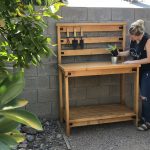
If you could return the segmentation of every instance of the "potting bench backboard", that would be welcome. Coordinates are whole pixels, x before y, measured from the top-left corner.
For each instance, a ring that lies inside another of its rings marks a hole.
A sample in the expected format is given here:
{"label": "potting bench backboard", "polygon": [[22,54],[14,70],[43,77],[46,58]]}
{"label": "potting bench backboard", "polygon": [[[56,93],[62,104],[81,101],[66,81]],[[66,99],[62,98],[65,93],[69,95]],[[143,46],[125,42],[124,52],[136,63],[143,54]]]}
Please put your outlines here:
{"label": "potting bench backboard", "polygon": [[[60,119],[61,121],[65,120],[66,126],[66,134],[70,136],[70,131],[71,127],[81,126],[88,125],[105,123],[132,120],[136,118],[136,125],[138,121],[138,94],[139,90],[138,86],[139,82],[139,70],[140,64],[124,64],[120,62],[117,64],[111,64],[110,60],[103,62],[100,60],[97,62],[93,61],[83,62],[75,62],[67,64],[63,63],[63,57],[78,56],[83,56],[90,55],[88,56],[98,55],[102,56],[108,54],[110,55],[107,49],[108,44],[117,44],[121,52],[125,49],[126,37],[126,23],[122,22],[117,22],[113,23],[112,22],[108,23],[58,23],[57,26],[58,50],[58,57],[59,79],[59,92],[60,104],[59,102],[60,110]],[[107,75],[111,74],[120,74],[120,92],[120,103],[118,104],[84,106],[76,107],[70,107],[69,100],[69,78],[83,76]],[[133,72],[134,76],[134,110],[132,110],[125,105],[124,80],[124,74]],[[75,47],[71,44],[73,40],[76,40],[79,44]],[[80,45],[81,39],[84,41],[84,47]],[[65,97],[62,96],[65,95]]]}

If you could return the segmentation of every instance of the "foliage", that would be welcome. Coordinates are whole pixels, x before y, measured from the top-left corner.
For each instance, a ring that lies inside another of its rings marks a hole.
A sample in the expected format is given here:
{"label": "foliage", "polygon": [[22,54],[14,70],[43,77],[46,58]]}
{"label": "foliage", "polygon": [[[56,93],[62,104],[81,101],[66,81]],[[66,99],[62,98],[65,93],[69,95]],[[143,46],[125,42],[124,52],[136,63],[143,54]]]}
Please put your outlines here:
{"label": "foliage", "polygon": [[107,51],[108,49],[112,55],[113,56],[117,56],[118,54],[118,49],[119,49],[116,44],[112,45],[108,45]]}
{"label": "foliage", "polygon": [[[44,31],[47,26],[45,19],[48,17],[53,19],[57,19],[61,18],[57,13],[60,7],[64,5],[57,0],[0,0],[0,62],[0,150],[9,150],[20,142],[24,141],[24,137],[18,129],[18,125],[21,123],[29,126],[38,130],[42,130],[41,124],[37,117],[31,113],[25,110],[19,109],[24,106],[29,102],[24,99],[17,99],[16,97],[22,92],[24,85],[24,75],[22,71],[18,73],[14,74],[9,72],[7,66],[9,64],[14,67],[23,70],[31,65],[37,65],[41,63],[41,58],[45,56],[50,56],[50,54],[54,54],[53,50],[49,48],[53,45],[50,37],[44,36]],[[39,6],[35,7],[34,3]]]}
{"label": "foliage", "polygon": [[36,116],[35,116],[31,113],[25,110],[19,109],[24,106],[27,105],[28,101],[24,99],[18,99],[16,98],[22,91],[24,87],[24,76],[22,72],[18,72],[20,73],[13,74],[9,74],[4,78],[0,84],[0,150],[8,150],[17,145],[17,143],[24,141],[25,138],[20,132],[17,128],[20,122],[21,123],[27,125],[38,130],[42,130],[42,126]]}
{"label": "foliage", "polygon": [[45,22],[45,18],[48,17],[55,19],[57,19],[61,18],[60,16],[56,14],[58,11],[60,7],[64,5],[63,3],[58,2],[58,0],[45,0],[43,1],[45,5],[42,5],[42,1],[40,0],[36,0],[36,2],[39,6],[38,7],[33,5],[32,1],[28,0],[29,2],[21,0],[0,0],[1,5],[0,6],[0,16],[1,20],[0,23],[2,24],[0,28],[0,32],[1,36],[0,41],[0,67],[4,66],[9,62],[13,63],[14,68],[15,67],[19,67],[23,68],[28,67],[32,64],[35,65],[41,63],[41,57],[45,56],[49,56],[49,55],[54,52],[50,48],[50,46],[53,46],[51,40],[51,38],[49,37],[44,36],[44,30],[47,26]]}
{"label": "foliage", "polygon": [[118,48],[116,44],[112,45],[108,45],[108,48],[107,49],[111,51],[117,50]]}

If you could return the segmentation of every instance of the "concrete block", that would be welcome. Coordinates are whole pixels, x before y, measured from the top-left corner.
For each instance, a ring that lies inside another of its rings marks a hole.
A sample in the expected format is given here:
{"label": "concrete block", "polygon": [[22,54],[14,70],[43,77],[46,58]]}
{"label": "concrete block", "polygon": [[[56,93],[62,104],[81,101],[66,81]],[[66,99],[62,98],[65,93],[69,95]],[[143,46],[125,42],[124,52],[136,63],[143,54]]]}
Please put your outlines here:
{"label": "concrete block", "polygon": [[105,86],[92,87],[88,87],[87,90],[87,98],[99,98],[103,97],[108,96],[109,92],[109,86],[103,85]]}
{"label": "concrete block", "polygon": [[93,21],[102,21],[111,20],[111,9],[109,8],[88,8],[88,20]]}
{"label": "concrete block", "polygon": [[[49,62],[53,64],[56,63],[57,65],[58,61],[58,47],[56,46],[50,46],[50,48],[52,52],[51,56],[50,54]],[[54,44],[58,43],[54,41],[52,43]],[[54,53],[54,54],[53,55],[53,53]]]}
{"label": "concrete block", "polygon": [[23,93],[19,96],[21,99],[27,99],[29,102],[29,104],[33,104],[37,103],[37,90],[35,89],[31,90],[33,89],[24,89]]}
{"label": "concrete block", "polygon": [[25,72],[25,77],[32,76],[37,76],[37,67],[33,66],[31,66],[28,70],[26,67]]}
{"label": "concrete block", "polygon": [[75,57],[73,56],[69,56],[71,57],[63,57],[62,59],[62,63],[67,63],[65,64],[70,63],[74,63],[75,61]]}
{"label": "concrete block", "polygon": [[120,101],[120,97],[118,96],[111,96],[107,95],[109,96],[101,96],[101,97],[97,99],[99,105],[100,104],[108,104],[119,103]]}
{"label": "concrete block", "polygon": [[70,100],[78,100],[76,99],[81,100],[82,100],[86,98],[86,88],[71,88],[70,91]]}
{"label": "concrete block", "polygon": [[150,21],[145,21],[145,28],[146,32],[150,34]]}
{"label": "concrete block", "polygon": [[96,99],[88,99],[84,100],[77,100],[76,105],[77,106],[84,106],[93,105],[97,105],[98,104],[98,100]]}
{"label": "concrete block", "polygon": [[55,64],[45,64],[39,67],[38,68],[38,76],[42,76],[53,75],[58,75],[58,68],[57,64],[53,63]]}
{"label": "concrete block", "polygon": [[49,77],[50,81],[50,89],[58,89],[59,87],[58,83],[59,85],[58,80],[58,76],[51,76]]}
{"label": "concrete block", "polygon": [[71,105],[69,106],[77,106],[77,101],[75,100],[70,100],[69,104]]}
{"label": "concrete block", "polygon": [[125,77],[125,83],[129,84],[134,83],[134,75],[132,74],[126,74]]}
{"label": "concrete block", "polygon": [[134,20],[134,9],[130,8],[112,8],[112,21],[125,21]]}
{"label": "concrete block", "polygon": [[50,83],[49,78],[48,76],[39,76],[41,77],[37,77],[37,86],[38,84],[37,88],[39,88],[37,89],[44,88],[46,89],[50,87]]}
{"label": "concrete block", "polygon": [[42,61],[42,65],[45,64],[49,63],[50,61],[50,57],[45,57],[47,58],[42,58],[41,61]]}
{"label": "concrete block", "polygon": [[56,23],[57,21],[51,18],[48,18],[48,24],[47,33],[48,35],[52,34],[55,35],[56,33]]}
{"label": "concrete block", "polygon": [[133,84],[126,84],[124,85],[125,89],[125,99],[128,99],[132,97],[133,98],[134,91],[134,87]]}
{"label": "concrete block", "polygon": [[69,86],[70,88],[74,88],[75,86],[75,78],[69,78]]}
{"label": "concrete block", "polygon": [[[79,56],[75,57],[75,62],[79,62],[77,63],[84,62],[92,62],[95,61],[93,62],[102,61],[109,61],[110,59],[110,55],[105,55],[99,56],[101,55],[97,56],[99,55],[95,56],[94,55],[90,56]],[[92,46],[92,48],[93,48],[93,47]]]}
{"label": "concrete block", "polygon": [[109,75],[101,75],[103,76],[99,76],[98,80],[100,81],[98,81],[101,86],[105,85],[103,86],[107,85],[110,85],[111,83],[111,76]]}
{"label": "concrete block", "polygon": [[52,111],[52,104],[49,102],[45,103],[28,104],[26,107],[26,110],[30,111],[36,115],[42,117],[52,117],[50,115]]}
{"label": "concrete block", "polygon": [[141,19],[145,21],[150,21],[150,9],[148,8],[146,8],[142,9],[138,8],[133,9],[135,10],[135,20]]}
{"label": "concrete block", "polygon": [[87,8],[83,8],[82,6],[82,8],[76,7],[64,7],[61,9],[62,15],[63,19],[62,17],[61,21],[74,21],[87,20]]}
{"label": "concrete block", "polygon": [[25,89],[37,89],[37,77],[26,77],[25,80]]}
{"label": "concrete block", "polygon": [[90,87],[88,86],[92,87],[90,86],[95,86],[99,85],[98,79],[99,81],[98,77],[99,79],[99,76],[92,76],[90,77],[81,77],[75,78],[75,87]]}
{"label": "concrete block", "polygon": [[118,96],[119,98],[120,94],[120,86],[118,85],[110,85],[109,88],[109,95],[110,97],[114,96]]}
{"label": "concrete block", "polygon": [[53,102],[57,100],[58,100],[58,94],[59,96],[58,90],[54,89],[38,89],[38,102],[52,102],[53,100]]}
{"label": "concrete block", "polygon": [[59,118],[59,107],[58,103],[59,105],[58,101],[54,101],[56,102],[51,102],[51,104],[52,110],[50,115],[52,115],[49,117],[57,119]]}
{"label": "concrete block", "polygon": [[110,75],[110,85],[119,85],[120,83],[120,75],[116,74],[112,75]]}

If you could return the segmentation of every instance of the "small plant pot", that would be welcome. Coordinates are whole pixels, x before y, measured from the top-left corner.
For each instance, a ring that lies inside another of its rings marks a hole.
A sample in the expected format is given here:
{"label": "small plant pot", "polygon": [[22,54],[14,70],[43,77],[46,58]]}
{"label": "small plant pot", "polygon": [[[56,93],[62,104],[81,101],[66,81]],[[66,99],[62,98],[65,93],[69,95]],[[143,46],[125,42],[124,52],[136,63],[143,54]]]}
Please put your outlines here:
{"label": "small plant pot", "polygon": [[118,57],[116,56],[112,56],[111,59],[111,63],[113,64],[117,64],[118,60]]}

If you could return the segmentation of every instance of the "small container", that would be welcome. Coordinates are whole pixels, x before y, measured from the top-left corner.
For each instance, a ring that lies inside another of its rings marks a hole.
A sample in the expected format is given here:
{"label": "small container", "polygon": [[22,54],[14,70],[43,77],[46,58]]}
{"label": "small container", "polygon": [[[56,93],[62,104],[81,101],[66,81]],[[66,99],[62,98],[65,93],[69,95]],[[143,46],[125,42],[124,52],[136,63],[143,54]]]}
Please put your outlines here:
{"label": "small container", "polygon": [[118,57],[116,56],[112,56],[111,59],[111,63],[113,64],[117,64],[118,60]]}

